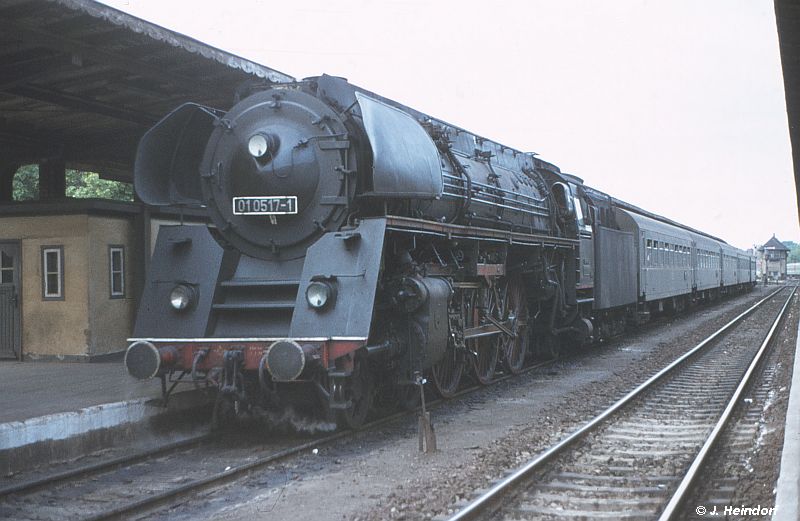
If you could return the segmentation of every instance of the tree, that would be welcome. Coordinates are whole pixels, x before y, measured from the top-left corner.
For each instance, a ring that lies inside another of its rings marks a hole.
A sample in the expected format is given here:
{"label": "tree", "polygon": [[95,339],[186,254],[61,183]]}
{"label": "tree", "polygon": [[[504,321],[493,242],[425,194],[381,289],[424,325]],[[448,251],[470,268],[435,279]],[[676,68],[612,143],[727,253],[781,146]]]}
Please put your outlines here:
{"label": "tree", "polygon": [[[94,198],[124,201],[133,201],[133,188],[131,184],[116,181],[101,179],[97,173],[79,171],[68,169],[66,173],[66,196],[70,198]],[[38,165],[27,165],[20,168],[15,175],[13,181],[13,196],[15,201],[38,200],[39,194]]]}
{"label": "tree", "polygon": [[39,196],[38,169],[38,165],[27,165],[19,168],[13,179],[13,185],[12,189],[13,195],[13,199],[16,201],[37,200]]}
{"label": "tree", "polygon": [[101,179],[97,173],[85,172],[73,170],[67,170],[66,177],[66,193],[67,197],[76,198],[96,198],[123,201],[133,201],[133,188],[131,184],[116,181]]}
{"label": "tree", "polygon": [[789,250],[787,262],[793,263],[794,262],[800,262],[800,244],[796,243],[792,241],[781,241]]}

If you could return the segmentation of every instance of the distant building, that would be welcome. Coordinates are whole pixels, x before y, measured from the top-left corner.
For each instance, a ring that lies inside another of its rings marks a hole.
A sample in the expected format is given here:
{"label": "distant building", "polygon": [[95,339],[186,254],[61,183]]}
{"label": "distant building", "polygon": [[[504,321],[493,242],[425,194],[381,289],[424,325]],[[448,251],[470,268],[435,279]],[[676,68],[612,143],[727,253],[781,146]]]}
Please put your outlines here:
{"label": "distant building", "polygon": [[785,280],[787,273],[787,263],[788,255],[790,250],[773,235],[771,239],[762,246],[758,248],[758,271],[762,276],[767,276],[769,280]]}

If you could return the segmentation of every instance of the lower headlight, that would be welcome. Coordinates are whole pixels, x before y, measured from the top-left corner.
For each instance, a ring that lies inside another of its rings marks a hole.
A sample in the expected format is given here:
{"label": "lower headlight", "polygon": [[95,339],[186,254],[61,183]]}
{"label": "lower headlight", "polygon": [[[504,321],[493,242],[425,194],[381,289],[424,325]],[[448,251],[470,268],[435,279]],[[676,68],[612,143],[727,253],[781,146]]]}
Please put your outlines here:
{"label": "lower headlight", "polygon": [[329,302],[333,300],[334,295],[333,288],[327,282],[313,281],[308,286],[306,290],[306,298],[308,303],[312,308],[319,309],[324,308]]}
{"label": "lower headlight", "polygon": [[171,306],[178,311],[184,310],[190,307],[193,303],[195,293],[193,288],[184,284],[178,284],[171,292],[169,297]]}

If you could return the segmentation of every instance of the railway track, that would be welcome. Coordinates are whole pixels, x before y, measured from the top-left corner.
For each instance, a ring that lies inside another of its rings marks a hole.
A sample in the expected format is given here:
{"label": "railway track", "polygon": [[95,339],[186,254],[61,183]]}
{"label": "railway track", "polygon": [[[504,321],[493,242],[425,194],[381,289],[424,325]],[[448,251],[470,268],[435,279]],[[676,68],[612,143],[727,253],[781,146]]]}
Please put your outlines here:
{"label": "railway track", "polygon": [[[9,520],[48,519],[78,519],[94,521],[123,518],[157,511],[203,490],[224,485],[256,471],[264,471],[271,466],[353,435],[355,431],[341,431],[320,437],[307,436],[299,444],[294,436],[276,440],[260,440],[234,444],[230,440],[209,435],[200,435],[188,440],[168,444],[149,450],[56,473],[40,478],[0,488],[0,518]],[[377,428],[412,415],[415,411],[406,411],[386,416],[364,425],[359,432]],[[521,373],[529,372],[548,365],[556,360],[549,360],[529,365]],[[464,396],[486,387],[477,385],[460,390],[454,397]],[[433,409],[450,400],[435,400],[427,405]],[[496,377],[495,384],[518,375],[509,374]],[[277,481],[284,478],[282,471],[275,471]]]}
{"label": "railway track", "polygon": [[[682,506],[717,439],[725,428],[751,377],[756,371],[795,293],[795,288],[787,288],[773,293],[747,310],[562,441],[536,457],[462,507],[448,520],[489,519],[555,519],[672,520],[683,514]],[[784,302],[777,298],[778,293],[790,293]]]}
{"label": "railway track", "polygon": [[[202,435],[180,442],[167,444],[153,449],[55,473],[41,478],[0,488],[0,519],[113,519],[154,512],[185,500],[200,491],[222,486],[256,471],[263,471],[271,466],[352,435],[352,431],[343,431],[314,439],[307,436],[300,444],[296,439],[281,442],[258,440],[237,447],[208,435]],[[408,417],[414,412],[403,412],[390,415],[365,425],[361,431],[378,428],[388,423]],[[533,364],[523,369],[525,373],[552,364],[554,359]],[[455,397],[467,395],[485,387],[477,385],[459,391]],[[432,410],[448,400],[437,400],[428,404]],[[495,383],[510,379],[515,374],[497,376]]]}
{"label": "railway track", "polygon": [[[758,381],[754,382],[736,419],[728,427],[722,440],[714,452],[714,463],[697,482],[696,488],[685,503],[692,506],[686,510],[689,515],[679,517],[684,519],[701,520],[710,512],[724,512],[726,507],[740,505],[736,497],[740,478],[752,470],[753,446],[762,443],[763,429],[763,416],[773,398],[774,387],[777,368],[777,357],[772,352]],[[707,510],[700,516],[692,509],[701,506]],[[775,483],[763,483],[771,488]]]}

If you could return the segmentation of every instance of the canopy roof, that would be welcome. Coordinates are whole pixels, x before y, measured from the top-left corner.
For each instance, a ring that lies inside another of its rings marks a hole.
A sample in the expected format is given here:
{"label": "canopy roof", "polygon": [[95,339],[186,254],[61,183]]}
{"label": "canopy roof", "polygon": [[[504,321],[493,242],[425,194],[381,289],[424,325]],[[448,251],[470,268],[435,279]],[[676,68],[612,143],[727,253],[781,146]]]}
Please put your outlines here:
{"label": "canopy roof", "polygon": [[106,177],[130,181],[136,146],[144,131],[175,107],[189,100],[223,109],[232,105],[237,89],[246,82],[289,82],[292,77],[90,0],[0,0],[0,163],[34,163],[45,157],[62,157],[69,167],[97,171]]}

